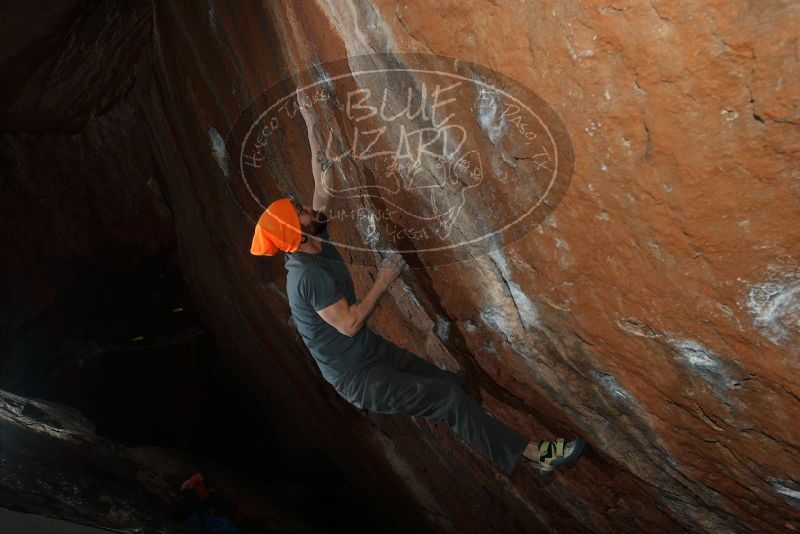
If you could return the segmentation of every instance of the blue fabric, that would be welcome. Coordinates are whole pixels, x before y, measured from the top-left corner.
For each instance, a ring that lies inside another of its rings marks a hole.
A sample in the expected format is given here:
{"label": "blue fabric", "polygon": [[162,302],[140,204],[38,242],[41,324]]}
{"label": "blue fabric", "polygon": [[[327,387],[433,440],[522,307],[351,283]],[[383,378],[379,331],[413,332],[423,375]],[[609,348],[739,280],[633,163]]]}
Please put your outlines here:
{"label": "blue fabric", "polygon": [[189,528],[197,529],[203,532],[218,534],[238,534],[238,530],[236,526],[227,519],[208,515],[201,515],[196,512],[182,521],[182,526]]}

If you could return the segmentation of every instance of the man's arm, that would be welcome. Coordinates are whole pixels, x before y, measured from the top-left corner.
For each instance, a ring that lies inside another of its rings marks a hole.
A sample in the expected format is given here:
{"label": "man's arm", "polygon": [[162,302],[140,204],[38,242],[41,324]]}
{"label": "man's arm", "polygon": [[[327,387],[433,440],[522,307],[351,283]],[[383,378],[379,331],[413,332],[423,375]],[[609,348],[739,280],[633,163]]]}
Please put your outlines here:
{"label": "man's arm", "polygon": [[355,336],[362,328],[374,310],[382,294],[389,288],[391,284],[399,275],[406,264],[400,254],[394,254],[383,261],[374,283],[362,300],[350,305],[344,297],[323,309],[318,311],[319,315],[328,323],[341,333],[350,337]]}
{"label": "man's arm", "polygon": [[311,152],[311,162],[315,185],[312,205],[313,209],[328,214],[330,203],[330,195],[329,191],[333,186],[333,174],[332,165],[321,146],[320,132],[317,121],[316,115],[311,107],[311,102],[304,94],[298,93],[298,106],[306,124]]}

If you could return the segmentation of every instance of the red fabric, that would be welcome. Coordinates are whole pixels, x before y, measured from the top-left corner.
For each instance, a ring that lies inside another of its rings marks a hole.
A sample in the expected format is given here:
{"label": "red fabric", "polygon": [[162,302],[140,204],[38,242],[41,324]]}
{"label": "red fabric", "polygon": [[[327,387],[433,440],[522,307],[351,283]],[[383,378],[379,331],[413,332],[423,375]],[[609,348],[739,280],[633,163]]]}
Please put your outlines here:
{"label": "red fabric", "polygon": [[182,491],[193,488],[199,500],[206,500],[210,497],[210,493],[213,489],[208,488],[201,473],[197,473],[182,483],[181,490]]}

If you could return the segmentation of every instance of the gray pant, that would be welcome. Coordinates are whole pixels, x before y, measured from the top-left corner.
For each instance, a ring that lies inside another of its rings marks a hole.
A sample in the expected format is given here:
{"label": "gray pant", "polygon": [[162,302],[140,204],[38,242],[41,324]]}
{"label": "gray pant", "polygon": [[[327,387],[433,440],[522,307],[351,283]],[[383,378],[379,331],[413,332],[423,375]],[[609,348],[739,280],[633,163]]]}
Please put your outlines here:
{"label": "gray pant", "polygon": [[530,441],[487,413],[475,400],[463,391],[461,375],[440,368],[383,339],[375,359],[350,372],[332,384],[341,397],[357,407],[371,412],[412,416],[420,416],[427,419],[447,421],[451,429],[474,449],[480,452],[497,464],[505,473],[510,474],[522,452]]}

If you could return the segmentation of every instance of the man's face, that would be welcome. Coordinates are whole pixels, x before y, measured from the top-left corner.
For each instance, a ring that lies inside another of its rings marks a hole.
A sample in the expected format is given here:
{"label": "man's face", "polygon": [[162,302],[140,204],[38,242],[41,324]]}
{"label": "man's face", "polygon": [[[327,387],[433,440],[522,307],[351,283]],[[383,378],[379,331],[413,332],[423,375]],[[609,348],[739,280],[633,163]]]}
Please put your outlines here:
{"label": "man's face", "polygon": [[292,203],[297,211],[300,222],[302,232],[311,235],[318,236],[325,230],[328,220],[325,214],[311,208],[310,206],[304,205],[295,200],[291,200]]}

